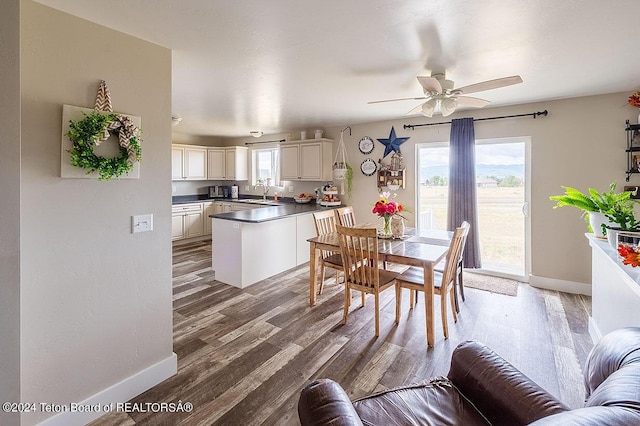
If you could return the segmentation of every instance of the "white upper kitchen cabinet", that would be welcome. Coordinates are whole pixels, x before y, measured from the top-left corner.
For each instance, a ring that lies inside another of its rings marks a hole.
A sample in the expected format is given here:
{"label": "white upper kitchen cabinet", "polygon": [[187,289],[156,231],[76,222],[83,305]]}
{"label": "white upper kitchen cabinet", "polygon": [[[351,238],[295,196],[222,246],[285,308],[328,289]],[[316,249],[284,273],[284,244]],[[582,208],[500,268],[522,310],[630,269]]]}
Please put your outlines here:
{"label": "white upper kitchen cabinet", "polygon": [[225,180],[226,171],[225,160],[226,162],[225,150],[221,148],[210,149],[207,150],[208,164],[207,176],[209,180]]}
{"label": "white upper kitchen cabinet", "polygon": [[172,180],[207,180],[207,149],[202,147],[183,145],[172,145]]}
{"label": "white upper kitchen cabinet", "polygon": [[236,146],[238,147],[216,148],[211,148],[207,149],[208,165],[207,175],[209,180],[248,180],[248,147]]}
{"label": "white upper kitchen cabinet", "polygon": [[280,144],[280,176],[281,180],[288,180],[321,181],[332,180],[333,144],[333,140],[327,139],[315,139],[306,141],[288,142]]}

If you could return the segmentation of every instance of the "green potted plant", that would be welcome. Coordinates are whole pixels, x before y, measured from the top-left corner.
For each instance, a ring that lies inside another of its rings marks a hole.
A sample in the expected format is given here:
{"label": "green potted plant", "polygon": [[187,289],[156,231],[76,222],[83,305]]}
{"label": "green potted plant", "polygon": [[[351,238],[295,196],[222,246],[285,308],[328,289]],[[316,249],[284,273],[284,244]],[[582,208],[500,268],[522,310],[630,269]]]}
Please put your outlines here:
{"label": "green potted plant", "polygon": [[[617,243],[617,235],[619,231],[630,232],[636,232],[640,231],[640,221],[636,220],[635,216],[634,207],[636,200],[627,197],[622,199],[608,210],[603,212],[604,214],[609,220],[612,223],[606,227],[606,233],[609,244],[616,249]],[[630,195],[630,191],[625,193]]]}
{"label": "green potted plant", "polygon": [[[621,228],[626,227],[637,226],[637,222],[632,224],[635,219],[633,215],[633,207],[636,201],[630,198],[632,194],[628,191],[616,192],[617,183],[614,182],[609,185],[609,191],[601,192],[589,187],[588,195],[572,187],[563,187],[566,193],[562,195],[550,196],[550,200],[558,202],[554,207],[572,206],[581,209],[585,214],[585,219],[589,225],[590,230],[597,237],[604,238],[607,229],[612,228],[614,224],[618,224]],[[631,219],[628,217],[631,213]]]}

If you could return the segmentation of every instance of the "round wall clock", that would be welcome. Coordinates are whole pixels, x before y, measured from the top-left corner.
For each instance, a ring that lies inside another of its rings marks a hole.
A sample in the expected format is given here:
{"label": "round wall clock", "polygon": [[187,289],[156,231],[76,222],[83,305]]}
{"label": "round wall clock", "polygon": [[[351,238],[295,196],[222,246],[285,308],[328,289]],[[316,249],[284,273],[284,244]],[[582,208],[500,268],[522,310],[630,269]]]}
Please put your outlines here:
{"label": "round wall clock", "polygon": [[362,173],[366,176],[372,176],[377,170],[377,164],[370,158],[366,158],[361,164],[360,168]]}
{"label": "round wall clock", "polygon": [[358,146],[360,151],[364,154],[369,154],[373,151],[374,147],[374,143],[371,137],[365,136],[359,141]]}

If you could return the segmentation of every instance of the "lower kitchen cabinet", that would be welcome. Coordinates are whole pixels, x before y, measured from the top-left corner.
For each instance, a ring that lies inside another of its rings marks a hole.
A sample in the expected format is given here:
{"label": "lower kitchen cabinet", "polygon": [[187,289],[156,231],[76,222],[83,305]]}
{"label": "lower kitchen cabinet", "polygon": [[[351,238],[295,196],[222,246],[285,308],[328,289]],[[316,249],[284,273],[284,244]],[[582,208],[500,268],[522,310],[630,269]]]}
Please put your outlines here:
{"label": "lower kitchen cabinet", "polygon": [[172,207],[172,240],[177,240],[187,238],[191,238],[200,236],[204,234],[204,220],[203,203],[193,203],[191,204],[181,204]]}
{"label": "lower kitchen cabinet", "polygon": [[211,220],[212,219],[208,216],[215,213],[215,202],[204,202],[203,204],[204,216],[203,214],[204,228],[204,234],[208,235],[212,233]]}

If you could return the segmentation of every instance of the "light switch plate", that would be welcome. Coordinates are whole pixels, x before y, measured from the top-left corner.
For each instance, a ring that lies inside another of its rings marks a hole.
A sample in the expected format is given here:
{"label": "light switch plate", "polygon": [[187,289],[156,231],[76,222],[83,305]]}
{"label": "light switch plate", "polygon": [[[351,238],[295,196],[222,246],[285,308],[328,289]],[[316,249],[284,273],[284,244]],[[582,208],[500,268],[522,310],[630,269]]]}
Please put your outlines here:
{"label": "light switch plate", "polygon": [[291,184],[288,188],[288,189],[290,193],[294,191],[294,186],[292,185]]}
{"label": "light switch plate", "polygon": [[153,229],[153,214],[146,214],[142,215],[136,215],[131,217],[131,232],[136,233],[152,231]]}

